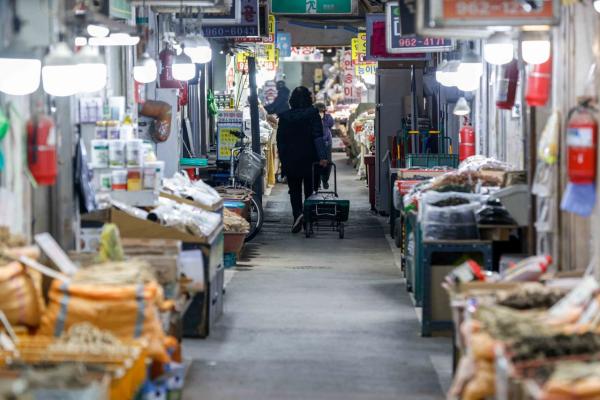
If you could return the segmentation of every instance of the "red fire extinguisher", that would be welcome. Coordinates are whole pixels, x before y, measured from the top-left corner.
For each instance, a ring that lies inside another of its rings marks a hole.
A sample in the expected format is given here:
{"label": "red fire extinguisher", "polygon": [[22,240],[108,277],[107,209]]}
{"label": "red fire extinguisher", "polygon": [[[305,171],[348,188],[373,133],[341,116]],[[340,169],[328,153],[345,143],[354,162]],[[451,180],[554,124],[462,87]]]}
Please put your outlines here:
{"label": "red fire extinguisher", "polygon": [[594,184],[596,176],[596,160],[598,128],[598,124],[593,114],[593,110],[589,105],[589,101],[586,101],[572,112],[567,125],[567,142],[568,172],[569,182],[577,184]]}
{"label": "red fire extinguisher", "polygon": [[508,110],[512,109],[515,103],[516,93],[519,75],[518,62],[514,59],[509,63],[501,66],[497,83],[498,91],[496,101],[497,108]]}
{"label": "red fire extinguisher", "polygon": [[534,65],[532,70],[529,75],[527,83],[526,101],[529,106],[544,106],[547,102],[550,96],[552,65],[552,56],[546,63]]}
{"label": "red fire extinguisher", "polygon": [[465,116],[462,128],[460,129],[459,136],[459,160],[462,161],[471,156],[475,155],[475,144],[476,138],[474,129],[470,123],[469,119]]}
{"label": "red fire extinguisher", "polygon": [[40,115],[34,117],[28,121],[27,126],[28,156],[28,164],[31,174],[39,185],[49,186],[55,184],[57,175],[56,135],[53,120],[47,116]]}

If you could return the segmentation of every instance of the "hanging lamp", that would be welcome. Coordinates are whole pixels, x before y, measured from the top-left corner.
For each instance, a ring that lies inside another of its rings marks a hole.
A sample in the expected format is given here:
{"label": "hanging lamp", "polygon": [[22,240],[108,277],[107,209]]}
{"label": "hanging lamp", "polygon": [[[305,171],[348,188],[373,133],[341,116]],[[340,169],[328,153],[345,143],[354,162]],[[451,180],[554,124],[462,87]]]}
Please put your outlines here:
{"label": "hanging lamp", "polygon": [[463,116],[468,115],[471,111],[470,107],[465,97],[460,97],[457,102],[454,108],[453,113],[454,115],[459,116]]}
{"label": "hanging lamp", "polygon": [[12,95],[26,95],[35,92],[38,88],[40,83],[41,63],[40,59],[35,57],[18,41],[8,48],[0,52],[0,92]]}
{"label": "hanging lamp", "polygon": [[82,93],[96,92],[103,89],[106,85],[107,81],[107,66],[99,53],[98,49],[91,46],[84,46],[75,56],[77,67],[79,84],[77,90]]}
{"label": "hanging lamp", "polygon": [[44,59],[44,65],[42,68],[42,78],[44,90],[49,94],[55,96],[69,96],[77,93],[80,81],[75,79],[78,75],[78,68],[73,53],[65,42],[59,42],[51,47],[49,54]]}
{"label": "hanging lamp", "polygon": [[514,47],[512,39],[506,32],[494,32],[486,41],[484,45],[484,57],[487,62],[494,65],[501,65],[506,64],[513,60],[514,56]]}

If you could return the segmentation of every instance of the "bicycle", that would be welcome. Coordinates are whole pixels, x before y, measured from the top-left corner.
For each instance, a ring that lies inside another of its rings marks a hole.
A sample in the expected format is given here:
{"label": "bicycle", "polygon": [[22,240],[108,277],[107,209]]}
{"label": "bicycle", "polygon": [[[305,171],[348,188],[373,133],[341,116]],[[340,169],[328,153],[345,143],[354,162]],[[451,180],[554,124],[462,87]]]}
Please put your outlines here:
{"label": "bicycle", "polygon": [[239,139],[235,146],[231,150],[229,173],[229,185],[217,189],[227,194],[240,194],[245,197],[249,197],[249,212],[246,218],[250,225],[250,229],[245,238],[245,242],[251,241],[261,230],[264,220],[264,213],[261,202],[256,201],[252,188],[255,182],[261,175],[264,164],[264,158],[251,150],[245,142],[246,135],[239,131],[230,132]]}

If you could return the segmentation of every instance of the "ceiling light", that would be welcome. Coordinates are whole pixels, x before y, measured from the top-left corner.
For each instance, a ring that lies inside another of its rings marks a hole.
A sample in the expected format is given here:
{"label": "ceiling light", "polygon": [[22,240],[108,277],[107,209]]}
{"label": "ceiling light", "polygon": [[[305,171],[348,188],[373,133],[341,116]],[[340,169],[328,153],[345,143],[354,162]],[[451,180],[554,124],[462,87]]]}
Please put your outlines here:
{"label": "ceiling light", "polygon": [[466,97],[460,97],[457,102],[453,111],[453,114],[457,116],[463,116],[468,115],[471,111],[470,107],[468,103],[465,98]]}
{"label": "ceiling light", "polygon": [[460,90],[467,91],[471,91],[475,90],[479,87],[480,79],[483,73],[483,64],[479,55],[475,53],[472,49],[468,49],[462,56],[455,78],[454,83]]}
{"label": "ceiling light", "polygon": [[448,62],[449,61],[443,60],[441,64],[439,64],[436,70],[435,76],[438,83],[442,84],[445,80],[445,73],[446,75],[445,69],[447,68]]}
{"label": "ceiling light", "polygon": [[513,42],[510,36],[503,32],[496,32],[488,38],[484,46],[484,57],[487,63],[498,65],[502,65],[512,61],[514,50]]}
{"label": "ceiling light", "polygon": [[10,95],[25,95],[33,93],[38,89],[40,82],[41,61],[31,55],[23,51],[23,46],[17,43],[0,53],[0,91]]}
{"label": "ceiling light", "polygon": [[150,83],[156,80],[157,76],[157,65],[154,59],[150,58],[149,53],[143,53],[141,57],[137,60],[136,64],[133,69],[133,74],[134,78],[137,82],[145,84]]}
{"label": "ceiling light", "polygon": [[212,50],[210,44],[207,39],[203,36],[188,35],[183,41],[184,47],[184,52],[191,58],[193,62],[199,64],[203,64],[211,61],[212,57]]}
{"label": "ceiling light", "polygon": [[550,39],[547,32],[532,31],[524,32],[522,40],[522,59],[529,64],[542,64],[550,59],[551,47]]}
{"label": "ceiling light", "polygon": [[460,61],[456,60],[450,60],[442,72],[442,79],[441,84],[446,87],[451,87],[456,86],[458,72],[457,72],[460,65]]}
{"label": "ceiling light", "polygon": [[88,41],[86,37],[76,37],[74,42],[76,47],[82,47],[87,45]]}
{"label": "ceiling light", "polygon": [[87,26],[87,30],[88,34],[92,37],[104,37],[108,36],[110,32],[109,28],[105,27],[106,26],[98,25],[91,24]]}
{"label": "ceiling light", "polygon": [[90,46],[85,46],[77,53],[75,57],[77,65],[78,73],[77,77],[79,81],[78,92],[85,93],[101,91],[106,85],[107,81],[107,67],[103,59],[100,55],[98,49]]}
{"label": "ceiling light", "polygon": [[594,0],[593,5],[595,10],[599,13],[600,13],[600,0]]}
{"label": "ceiling light", "polygon": [[89,45],[96,46],[134,46],[138,44],[141,38],[137,36],[132,36],[126,33],[114,33],[106,37],[93,37],[89,39]]}
{"label": "ceiling light", "polygon": [[65,42],[60,42],[52,46],[49,53],[44,59],[44,65],[42,69],[42,78],[44,90],[49,94],[55,96],[70,96],[77,92],[79,81],[73,78],[78,76],[78,68],[74,58],[73,53]]}
{"label": "ceiling light", "polygon": [[188,81],[192,79],[196,76],[196,65],[194,64],[189,56],[182,52],[182,54],[175,56],[173,60],[172,71],[173,78],[180,81]]}

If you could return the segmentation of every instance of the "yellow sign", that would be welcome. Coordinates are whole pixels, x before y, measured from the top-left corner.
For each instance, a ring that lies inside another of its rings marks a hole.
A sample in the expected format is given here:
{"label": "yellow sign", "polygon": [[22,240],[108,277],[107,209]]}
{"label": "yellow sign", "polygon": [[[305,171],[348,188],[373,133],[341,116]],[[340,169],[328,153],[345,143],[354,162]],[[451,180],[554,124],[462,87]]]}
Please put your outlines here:
{"label": "yellow sign", "polygon": [[351,41],[352,56],[352,60],[357,60],[366,54],[366,33],[359,33],[357,38],[353,38]]}
{"label": "yellow sign", "polygon": [[276,31],[276,20],[274,15],[273,14],[269,14],[268,23],[268,27],[269,35],[275,35]]}
{"label": "yellow sign", "polygon": [[226,160],[230,159],[231,155],[231,150],[235,147],[238,142],[238,138],[231,133],[237,131],[241,131],[241,128],[238,126],[224,125],[226,126],[218,126],[218,150],[219,148],[218,159],[221,160]]}
{"label": "yellow sign", "polygon": [[263,47],[264,53],[263,57],[259,57],[264,61],[271,62],[275,62],[276,60],[276,49],[274,44],[264,44]]}
{"label": "yellow sign", "polygon": [[239,52],[237,53],[236,54],[236,64],[243,64],[247,63],[247,60],[250,55],[250,53],[243,52]]}

